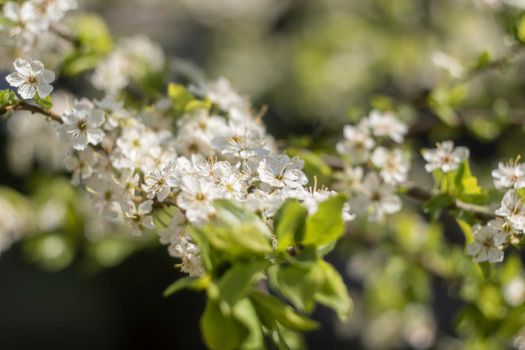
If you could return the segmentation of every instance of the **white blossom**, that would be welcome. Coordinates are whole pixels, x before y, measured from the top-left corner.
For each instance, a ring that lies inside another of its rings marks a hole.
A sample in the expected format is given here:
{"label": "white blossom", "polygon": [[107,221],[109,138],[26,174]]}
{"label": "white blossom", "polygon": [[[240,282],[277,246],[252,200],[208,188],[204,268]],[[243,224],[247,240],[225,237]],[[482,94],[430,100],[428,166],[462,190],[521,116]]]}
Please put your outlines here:
{"label": "white blossom", "polygon": [[25,1],[22,3],[18,3],[12,1],[6,2],[3,7],[3,17],[9,20],[12,24],[8,26],[8,33],[22,49],[27,50],[32,46],[37,35],[47,28],[48,24],[40,19],[34,3],[30,1]]}
{"label": "white blossom", "polygon": [[472,256],[476,262],[482,262],[486,261],[494,263],[503,261],[504,254],[500,246],[496,244],[495,238],[498,232],[491,227],[477,224],[472,229],[474,240],[475,241],[467,246],[467,253]]}
{"label": "white blossom", "polygon": [[137,236],[141,235],[142,231],[147,230],[153,229],[154,227],[153,219],[149,214],[151,213],[153,201],[151,200],[146,200],[138,205],[130,201],[124,211],[124,215],[133,235]]}
{"label": "white blossom", "polygon": [[368,130],[363,128],[346,125],[343,130],[345,140],[337,143],[336,148],[339,153],[349,159],[353,163],[358,164],[366,162],[369,158],[371,149],[373,148],[375,144],[374,140],[370,136]]}
{"label": "white blossom", "polygon": [[398,143],[402,143],[407,132],[407,126],[395,117],[394,113],[388,112],[382,112],[373,110],[370,114],[365,123],[371,130],[373,135],[379,137],[388,137],[394,141]]}
{"label": "white blossom", "polygon": [[385,182],[392,184],[400,184],[406,181],[410,165],[405,153],[399,149],[389,150],[383,147],[379,147],[374,150],[371,159],[373,164],[380,169],[380,175]]}
{"label": "white blossom", "polygon": [[495,187],[499,189],[505,189],[512,188],[519,189],[525,187],[525,165],[515,161],[510,162],[501,162],[498,164],[498,168],[492,171],[492,176],[494,180]]}
{"label": "white blossom", "polygon": [[18,88],[18,92],[23,99],[30,99],[37,95],[42,98],[47,97],[52,92],[53,87],[49,84],[55,80],[55,75],[51,70],[46,70],[42,62],[35,60],[26,60],[19,58],[15,60],[14,65],[16,72],[9,74],[6,78],[7,82],[11,85]]}
{"label": "white blossom", "polygon": [[304,173],[300,170],[303,166],[303,162],[297,158],[290,158],[285,155],[276,155],[264,159],[260,162],[257,170],[258,172],[260,181],[274,187],[280,188],[288,186],[288,187],[295,188],[306,185],[308,181]]}
{"label": "white blossom", "polygon": [[505,194],[502,200],[501,205],[495,212],[496,215],[501,216],[510,221],[517,229],[522,230],[525,228],[525,208],[521,199],[518,193],[514,190],[508,190]]}
{"label": "white blossom", "polygon": [[97,145],[101,143],[105,135],[101,127],[104,122],[104,114],[100,109],[95,109],[92,103],[85,99],[76,102],[71,110],[65,112],[62,116],[63,123],[61,130],[63,136],[72,142],[72,147],[76,150],[84,150],[88,144]]}
{"label": "white blossom", "polygon": [[161,202],[165,200],[169,196],[172,187],[176,186],[176,179],[175,170],[173,166],[169,166],[162,169],[157,169],[145,175],[143,188],[151,199],[155,197]]}
{"label": "white blossom", "polygon": [[395,193],[395,188],[393,185],[383,182],[375,172],[369,172],[363,181],[362,192],[366,199],[366,203],[368,210],[370,221],[379,221],[383,219],[386,214],[392,214],[398,212],[401,208],[402,205],[401,200]]}
{"label": "white blossom", "polygon": [[439,169],[446,173],[456,170],[463,161],[469,158],[469,152],[468,148],[460,146],[455,148],[453,141],[443,141],[445,142],[437,143],[437,149],[426,149],[422,151],[423,158],[427,161],[425,168],[427,172],[431,172],[437,169]]}
{"label": "white blossom", "polygon": [[88,179],[93,173],[93,167],[97,161],[96,153],[92,149],[88,148],[86,150],[70,155],[65,161],[65,165],[66,169],[72,173],[72,184],[77,185],[82,181]]}
{"label": "white blossom", "polygon": [[214,212],[211,202],[214,199],[219,198],[216,186],[214,183],[203,178],[199,178],[192,176],[183,176],[180,187],[181,191],[177,198],[177,205],[186,211],[186,215],[189,221],[193,223],[201,223],[205,220],[207,220],[210,214]]}

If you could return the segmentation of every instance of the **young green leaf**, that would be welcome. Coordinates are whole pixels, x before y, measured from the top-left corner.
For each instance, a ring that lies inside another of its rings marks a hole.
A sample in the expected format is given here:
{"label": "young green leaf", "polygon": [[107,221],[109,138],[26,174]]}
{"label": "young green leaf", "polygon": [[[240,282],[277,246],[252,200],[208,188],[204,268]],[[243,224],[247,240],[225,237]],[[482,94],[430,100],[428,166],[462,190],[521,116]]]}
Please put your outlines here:
{"label": "young green leaf", "polygon": [[310,264],[305,268],[293,265],[283,266],[274,266],[269,271],[269,275],[270,283],[272,287],[290,300],[295,307],[303,311],[308,312],[312,312],[315,304],[314,296],[323,282],[323,273],[318,264]]}
{"label": "young green leaf", "polygon": [[201,319],[201,330],[207,346],[213,350],[231,350],[238,349],[243,342],[247,337],[249,333],[247,328],[240,322],[231,315],[225,315],[219,306],[219,302],[212,299],[208,299],[204,313]]}
{"label": "young green leaf", "polygon": [[334,242],[343,235],[345,228],[342,216],[342,210],[346,199],[343,195],[337,195],[329,198],[323,202],[320,203],[317,212],[307,218],[306,223],[304,236],[301,242],[305,245],[313,245],[319,247]]}
{"label": "young green leaf", "polygon": [[38,94],[35,94],[34,99],[36,103],[44,109],[47,110],[51,109],[53,104],[52,105],[52,100],[50,95],[45,98],[41,98]]}
{"label": "young green leaf", "polygon": [[227,225],[234,226],[248,223],[256,226],[257,230],[267,237],[271,237],[272,235],[267,225],[261,220],[259,216],[234,202],[230,200],[219,199],[214,201],[213,204],[217,211],[217,216],[218,220],[227,224]]}
{"label": "young green leaf", "polygon": [[192,277],[185,277],[177,280],[167,287],[163,294],[165,298],[174,294],[183,289],[187,289],[202,290],[206,288],[208,284],[209,280],[207,277],[194,278]]}
{"label": "young green leaf", "polygon": [[263,256],[272,252],[272,247],[267,237],[259,231],[257,227],[249,223],[245,223],[235,226],[222,227],[211,224],[206,226],[201,230],[212,247],[218,250],[225,252],[229,256],[233,258],[241,256]]}
{"label": "young green leaf", "polygon": [[245,298],[238,301],[233,308],[232,313],[235,319],[248,329],[248,334],[243,341],[239,348],[243,350],[261,350],[265,349],[261,323],[258,317],[254,306],[248,298]]}
{"label": "young green leaf", "polygon": [[0,112],[4,110],[6,107],[16,105],[19,101],[19,100],[16,94],[13,90],[7,89],[3,90],[0,90]]}
{"label": "young green leaf", "polygon": [[303,236],[303,231],[305,223],[305,220],[308,214],[307,210],[296,200],[287,200],[278,210],[274,218],[275,233],[278,241],[278,249],[283,250],[287,248]]}
{"label": "young green leaf", "polygon": [[243,297],[253,282],[261,272],[265,270],[269,263],[267,260],[261,259],[245,263],[241,262],[229,269],[221,279],[218,285],[220,298],[225,301],[231,306],[232,306]]}
{"label": "young green leaf", "polygon": [[319,324],[316,322],[295,312],[292,308],[275,297],[253,290],[250,295],[250,299],[258,312],[265,320],[274,320],[285,326],[295,330],[304,331],[312,330],[318,328]]}
{"label": "young green leaf", "polygon": [[343,281],[341,276],[334,267],[325,261],[321,260],[319,263],[320,272],[324,278],[321,286],[315,295],[315,300],[322,304],[331,308],[336,312],[339,318],[343,321],[347,319],[352,310],[352,301],[348,293],[346,286]]}

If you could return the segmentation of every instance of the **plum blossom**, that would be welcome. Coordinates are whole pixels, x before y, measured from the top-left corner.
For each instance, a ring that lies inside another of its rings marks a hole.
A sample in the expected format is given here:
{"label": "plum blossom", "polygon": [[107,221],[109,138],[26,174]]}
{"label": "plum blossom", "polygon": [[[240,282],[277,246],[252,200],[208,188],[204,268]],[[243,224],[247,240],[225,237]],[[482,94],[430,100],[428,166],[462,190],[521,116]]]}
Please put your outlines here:
{"label": "plum blossom", "polygon": [[369,172],[363,181],[362,193],[363,193],[365,197],[369,215],[369,219],[372,221],[380,221],[384,218],[385,214],[392,214],[398,212],[401,208],[402,205],[401,200],[395,193],[395,187],[392,185],[381,181],[380,177],[374,172]]}
{"label": "plum blossom", "polygon": [[371,159],[373,164],[380,169],[380,175],[385,182],[392,184],[400,184],[406,181],[409,168],[409,161],[403,151],[399,149],[389,150],[383,147],[379,147],[374,150]]}
{"label": "plum blossom", "polygon": [[368,129],[346,125],[343,130],[344,140],[336,145],[337,152],[346,157],[353,163],[358,164],[366,162],[368,160],[371,150],[375,144],[374,140],[370,137]]}
{"label": "plum blossom", "polygon": [[72,143],[72,147],[76,150],[84,150],[90,144],[95,146],[101,143],[105,134],[101,127],[104,122],[104,114],[100,109],[95,109],[92,103],[86,99],[82,99],[74,104],[73,109],[66,111],[62,116],[63,124],[61,129],[62,135]]}
{"label": "plum blossom", "polygon": [[149,215],[152,210],[153,200],[146,200],[138,205],[132,202],[129,202],[125,211],[124,212],[125,218],[131,230],[132,235],[139,236],[145,230],[153,229],[154,225],[152,217]]}
{"label": "plum blossom", "polygon": [[285,187],[297,188],[297,187],[306,185],[308,181],[305,174],[300,170],[303,166],[303,162],[297,158],[290,158],[285,155],[277,155],[272,157],[266,158],[261,161],[257,169],[259,175],[260,181],[274,187],[280,188]]}
{"label": "plum blossom", "polygon": [[208,217],[214,210],[211,203],[213,199],[220,198],[215,184],[207,179],[194,177],[195,176],[183,176],[180,187],[181,191],[177,198],[177,205],[182,209],[186,210],[186,215],[189,221],[193,223],[200,223],[209,218]]}
{"label": "plum blossom", "polygon": [[426,149],[422,151],[423,158],[427,161],[425,168],[427,172],[431,172],[435,170],[439,169],[446,173],[456,170],[462,162],[469,158],[469,152],[468,148],[460,146],[455,148],[453,141],[443,141],[445,142],[437,143],[437,149]]}
{"label": "plum blossom", "polygon": [[8,32],[10,37],[13,38],[20,47],[25,50],[29,49],[33,43],[38,33],[47,28],[48,24],[38,16],[38,12],[34,3],[30,1],[26,1],[22,3],[18,3],[12,1],[6,2],[3,7],[3,16],[12,23],[8,26]]}
{"label": "plum blossom", "polygon": [[472,228],[474,238],[474,242],[467,246],[467,253],[472,256],[476,262],[482,262],[486,261],[494,263],[502,261],[504,256],[501,246],[497,244],[496,238],[500,233],[487,225],[483,226],[478,224]]}
{"label": "plum blossom", "polygon": [[514,226],[520,230],[523,230],[525,227],[525,208],[521,199],[518,193],[514,190],[508,190],[505,194],[501,202],[501,206],[495,212],[496,215],[503,217],[511,222]]}
{"label": "plum blossom", "polygon": [[45,69],[45,68],[42,62],[35,60],[26,60],[19,58],[15,60],[14,65],[16,72],[10,74],[5,78],[10,85],[18,88],[18,92],[23,99],[31,99],[36,95],[42,98],[47,97],[52,92],[53,87],[49,84],[55,80],[55,75],[52,71]]}
{"label": "plum blossom", "polygon": [[65,161],[65,165],[66,169],[72,173],[72,184],[77,185],[82,181],[88,179],[93,173],[93,168],[97,161],[96,152],[89,148],[84,151],[74,154],[70,155]]}
{"label": "plum blossom", "polygon": [[146,192],[150,199],[157,197],[160,202],[164,201],[169,195],[172,187],[176,186],[176,178],[174,166],[169,166],[163,169],[157,169],[145,175],[143,188]]}
{"label": "plum blossom", "polygon": [[398,143],[403,143],[404,137],[408,130],[406,125],[396,118],[394,114],[390,112],[382,112],[374,110],[370,113],[369,117],[365,120],[365,124],[369,127],[373,135],[379,137],[388,137],[394,141]]}
{"label": "plum blossom", "polygon": [[508,162],[501,162],[498,164],[498,168],[492,171],[492,176],[494,180],[494,184],[496,188],[501,189],[505,189],[512,188],[519,189],[525,187],[525,165],[517,162],[518,161],[510,161]]}

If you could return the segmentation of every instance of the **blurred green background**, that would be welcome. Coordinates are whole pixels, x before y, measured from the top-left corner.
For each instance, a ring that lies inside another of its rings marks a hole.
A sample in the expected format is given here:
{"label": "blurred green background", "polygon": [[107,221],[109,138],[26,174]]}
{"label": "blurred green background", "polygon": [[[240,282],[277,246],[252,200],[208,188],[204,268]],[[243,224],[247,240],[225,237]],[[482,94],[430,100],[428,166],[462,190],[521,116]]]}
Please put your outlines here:
{"label": "blurred green background", "polygon": [[[448,83],[487,60],[504,55],[519,38],[520,8],[496,1],[482,0],[127,0],[100,1],[80,1],[82,9],[101,14],[116,37],[144,34],[163,47],[172,71],[202,70],[208,78],[227,77],[238,91],[252,99],[256,108],[269,107],[263,119],[274,136],[294,145],[329,152],[340,135],[342,125],[358,119],[372,108],[396,110],[407,123],[416,124],[407,143],[416,149],[446,137],[471,147],[474,171],[485,185],[490,183],[490,170],[500,158],[515,156],[523,150],[525,55],[516,54],[511,63],[455,86]],[[314,315],[323,322],[323,329],[306,336],[311,349],[498,349],[511,346],[523,323],[523,300],[509,299],[502,288],[515,279],[522,278],[522,256],[514,251],[503,267],[502,279],[480,283],[475,268],[463,251],[464,243],[460,229],[446,216],[439,224],[426,225],[420,210],[407,201],[408,210],[383,225],[353,224],[339,250],[330,259],[344,273],[357,309],[349,324],[340,324],[324,309]],[[203,306],[203,296],[184,292],[171,299],[163,299],[160,292],[179,275],[164,249],[146,239],[128,246],[117,239],[94,246],[66,225],[16,246],[0,258],[0,347],[7,349],[191,349],[202,348],[197,321]],[[9,168],[7,124],[0,121],[0,182],[28,195],[37,205],[60,193],[60,200],[71,209],[70,225],[77,227],[89,217],[88,209],[74,207],[80,195],[60,180],[50,192],[47,177],[54,170],[36,161],[33,173],[16,173]],[[81,79],[60,79],[57,88],[67,88],[81,95],[93,93]],[[430,177],[423,174],[418,154],[414,154],[413,180],[430,186]],[[57,236],[64,247],[57,256],[47,255],[48,239]],[[2,57],[4,73],[10,69],[9,57]],[[502,320],[507,319],[513,326],[507,327]]]}

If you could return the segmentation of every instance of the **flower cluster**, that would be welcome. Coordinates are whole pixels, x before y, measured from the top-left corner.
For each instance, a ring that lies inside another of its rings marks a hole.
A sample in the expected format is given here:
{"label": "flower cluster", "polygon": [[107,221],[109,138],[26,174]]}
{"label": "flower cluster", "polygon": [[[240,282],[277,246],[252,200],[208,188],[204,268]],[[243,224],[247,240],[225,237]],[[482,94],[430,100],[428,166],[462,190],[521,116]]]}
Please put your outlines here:
{"label": "flower cluster", "polygon": [[[197,226],[204,225],[216,214],[212,202],[216,199],[231,199],[241,202],[258,213],[271,226],[274,213],[286,199],[293,198],[302,201],[310,212],[316,212],[318,203],[335,193],[326,189],[306,188],[308,180],[302,169],[303,161],[298,158],[276,153],[272,138],[268,136],[259,118],[255,117],[247,100],[234,92],[224,79],[205,86],[206,98],[219,107],[220,111],[212,114],[208,108],[199,108],[184,115],[171,127],[159,127],[159,119],[165,118],[161,112],[127,110],[123,103],[107,95],[103,100],[91,101],[87,99],[78,100],[62,113],[58,134],[71,151],[63,164],[72,174],[72,183],[84,186],[92,197],[94,207],[109,221],[125,221],[134,236],[154,228],[154,211],[169,209],[171,221],[160,225],[165,227],[159,232],[162,243],[168,244],[170,254],[181,259],[182,270],[196,276],[202,272],[198,246],[193,243],[186,230],[188,224]],[[378,147],[374,153],[374,163],[383,169],[380,173],[386,184],[402,180],[407,168],[395,168],[400,154]],[[386,136],[388,132],[384,121],[371,118],[370,123],[379,123],[376,132]],[[345,219],[352,219],[347,205]]]}
{"label": "flower cluster", "polygon": [[478,226],[473,231],[475,241],[468,246],[467,250],[470,255],[474,256],[475,260],[480,262],[484,261],[497,262],[502,262],[504,254],[503,251],[509,244],[518,244],[525,231],[525,205],[518,190],[525,187],[524,177],[525,173],[524,165],[519,163],[518,159],[506,162],[500,162],[497,169],[493,169],[492,173],[494,184],[497,189],[502,189],[507,191],[503,197],[500,207],[495,211],[496,219],[490,221],[484,226]]}
{"label": "flower cluster", "polygon": [[356,202],[355,207],[367,212],[370,220],[375,221],[382,220],[386,214],[392,214],[399,211],[402,205],[401,200],[396,193],[398,185],[402,184],[407,180],[407,176],[410,169],[410,163],[408,155],[402,148],[388,146],[393,142],[398,144],[403,142],[407,129],[406,125],[399,120],[391,113],[386,112],[372,111],[368,117],[362,119],[357,126],[348,125],[344,126],[344,140],[338,143],[336,147],[338,152],[342,155],[344,163],[344,170],[338,174],[338,187],[349,192],[352,196],[351,200]]}
{"label": "flower cluster", "polygon": [[10,1],[4,4],[2,10],[2,15],[5,20],[5,28],[0,27],[0,29],[6,29],[10,37],[14,42],[15,46],[26,52],[34,46],[38,38],[52,26],[63,18],[65,13],[78,7],[77,0],[26,0],[28,1],[18,2]]}

